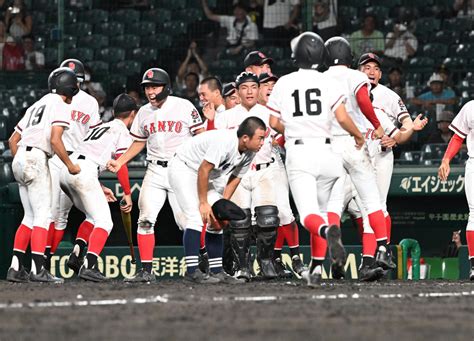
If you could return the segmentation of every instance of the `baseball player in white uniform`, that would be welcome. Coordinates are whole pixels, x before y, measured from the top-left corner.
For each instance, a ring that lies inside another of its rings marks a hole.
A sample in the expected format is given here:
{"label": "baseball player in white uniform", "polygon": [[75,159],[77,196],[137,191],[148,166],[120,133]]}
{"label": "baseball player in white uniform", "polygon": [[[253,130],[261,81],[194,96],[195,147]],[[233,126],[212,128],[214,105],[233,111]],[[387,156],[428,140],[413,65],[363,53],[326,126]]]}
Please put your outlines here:
{"label": "baseball player in white uniform", "polygon": [[240,97],[238,96],[234,82],[230,82],[223,85],[223,87],[222,94],[224,99],[224,103],[226,110],[230,109],[239,104],[240,104]]}
{"label": "baseball player in white uniform", "polygon": [[[292,261],[292,268],[296,274],[301,275],[306,269],[300,257],[299,240],[299,231],[290,205],[289,196],[289,186],[285,167],[282,154],[284,145],[284,138],[282,134],[278,134],[273,137],[272,145],[276,161],[272,167],[277,167],[274,173],[274,177],[276,192],[276,198],[279,215],[280,225],[278,229],[273,252],[273,259],[276,271],[280,277],[291,277],[291,272],[287,270],[282,261],[281,254],[284,241],[286,240],[289,248]],[[261,73],[259,77],[259,90],[258,103],[265,106],[267,103],[278,77],[271,73]]]}
{"label": "baseball player in white uniform", "polygon": [[[214,234],[215,238],[206,238],[206,245],[209,254],[210,276],[206,276],[198,268],[198,257],[201,233],[204,223],[212,223],[216,220],[213,214],[212,205],[221,197],[228,199],[232,196],[240,182],[240,178],[245,175],[255,155],[264,144],[266,129],[265,123],[257,117],[249,117],[243,121],[237,130],[217,130],[206,132],[183,144],[178,150],[170,165],[169,174],[170,184],[175,193],[186,219],[186,227],[184,233],[183,240],[187,270],[185,278],[191,281],[201,283],[211,283],[222,282],[233,283],[237,280],[222,271],[222,265],[219,266],[219,257],[222,262],[222,238],[217,238],[219,234]],[[222,182],[221,178],[225,179],[224,186],[221,186]],[[206,237],[213,237],[208,232]]]}
{"label": "baseball player in white uniform", "polygon": [[[89,244],[87,253],[84,263],[79,271],[79,277],[86,280],[97,282],[105,281],[106,277],[96,268],[97,259],[101,252],[113,227],[113,223],[108,203],[103,193],[99,178],[100,173],[104,171],[111,155],[115,156],[123,153],[133,143],[129,131],[138,108],[133,98],[126,94],[118,95],[113,103],[114,119],[89,131],[83,141],[70,157],[81,166],[81,172],[76,175],[72,175],[63,167],[60,173],[60,186],[77,207],[91,219],[94,227],[89,239]],[[132,206],[131,195],[124,195],[127,206],[120,206],[123,211],[130,212]]]}
{"label": "baseball player in white uniform", "polygon": [[460,149],[465,138],[467,138],[466,144],[468,152],[469,158],[466,164],[465,175],[465,192],[469,208],[469,217],[466,229],[466,237],[468,248],[468,252],[471,269],[470,270],[470,280],[474,282],[474,180],[474,169],[473,148],[474,126],[474,101],[472,100],[463,106],[450,125],[450,129],[455,133],[449,143],[441,164],[438,171],[438,176],[442,181],[446,181],[450,173],[450,162]]}
{"label": "baseball player in white uniform", "polygon": [[[362,148],[365,141],[363,136],[347,113],[344,104],[346,97],[344,90],[338,83],[316,69],[323,64],[327,53],[323,40],[316,33],[306,32],[291,40],[292,58],[300,70],[281,77],[274,87],[267,106],[272,110],[270,125],[276,130],[285,134],[287,155],[286,164],[289,184],[303,225],[312,235],[317,234],[327,240],[331,261],[342,267],[345,263],[345,251],[341,241],[340,229],[336,224],[328,227],[327,204],[332,189],[337,179],[344,173],[340,154],[333,152],[331,145],[331,123],[335,118],[344,129],[353,135],[358,149]],[[314,266],[305,275],[309,286],[315,285],[321,280],[322,266]]]}
{"label": "baseball player in white uniform", "polygon": [[[61,191],[59,183],[59,174],[64,165],[56,154],[49,162],[52,182],[52,214],[50,227],[48,233],[48,241],[45,254],[47,257],[46,266],[49,270],[50,261],[63,237],[67,224],[68,216],[69,212],[72,207],[72,201]],[[71,105],[72,108],[69,129],[65,131],[62,138],[67,151],[69,155],[75,151],[86,134],[88,130],[96,127],[102,123],[100,117],[98,110],[98,104],[96,99],[82,90],[79,90],[78,94],[74,96]],[[84,79],[84,66],[79,60],[73,59],[67,59],[60,64],[60,67],[67,67],[74,71],[80,84]],[[89,216],[86,218],[79,228],[78,233],[81,237],[84,230],[92,230],[93,226]],[[88,238],[80,238],[84,240],[84,247],[87,243]]]}
{"label": "baseball player in white uniform", "polygon": [[148,166],[142,184],[138,204],[140,212],[138,222],[137,237],[141,263],[143,268],[133,277],[125,279],[125,281],[138,282],[149,282],[155,280],[155,276],[152,272],[152,263],[155,244],[154,226],[157,217],[167,197],[170,203],[176,223],[180,228],[184,228],[185,223],[183,214],[168,181],[168,163],[179,146],[189,138],[198,133],[204,131],[203,122],[196,108],[187,100],[173,96],[169,96],[171,89],[171,82],[167,72],[158,68],[151,68],[144,73],[141,84],[149,103],[140,108],[134,121],[130,132],[134,141],[129,149],[117,160],[110,160],[107,167],[111,171],[116,172],[125,164],[138,154],[146,145]]}
{"label": "baseball player in white uniform", "polygon": [[[70,124],[71,107],[69,105],[79,90],[76,75],[69,68],[58,68],[49,75],[48,82],[50,93],[44,96],[30,107],[15,128],[14,132],[9,141],[14,159],[12,165],[14,175],[19,184],[20,195],[25,214],[21,224],[15,236],[14,247],[14,253],[11,266],[7,274],[7,280],[17,282],[44,282],[63,283],[62,279],[54,277],[44,266],[45,262],[44,253],[46,247],[51,207],[51,179],[48,160],[55,152],[65,164],[69,173],[76,174],[81,171],[80,167],[72,162],[67,153],[61,138],[64,129],[68,128]],[[25,251],[29,244],[31,245],[32,262],[30,275],[25,271],[23,261]]]}
{"label": "baseball player in white uniform", "polygon": [[218,120],[220,119],[215,117],[219,115],[226,110],[225,103],[222,93],[223,88],[222,84],[218,78],[214,77],[207,77],[201,81],[199,86],[198,91],[203,113],[206,119],[206,130],[211,130],[215,129],[214,124],[214,119]]}

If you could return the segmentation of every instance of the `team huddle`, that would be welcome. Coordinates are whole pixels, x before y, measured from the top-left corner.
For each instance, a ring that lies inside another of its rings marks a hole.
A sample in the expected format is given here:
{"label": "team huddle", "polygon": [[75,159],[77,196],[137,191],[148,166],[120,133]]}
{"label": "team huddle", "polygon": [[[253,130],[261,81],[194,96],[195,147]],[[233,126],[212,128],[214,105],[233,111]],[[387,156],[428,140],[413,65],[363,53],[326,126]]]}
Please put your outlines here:
{"label": "team huddle", "polygon": [[[12,262],[6,279],[15,282],[63,282],[49,272],[50,260],[63,236],[72,204],[85,214],[67,264],[81,279],[98,282],[108,280],[97,268],[97,260],[113,227],[108,202],[117,200],[111,190],[99,184],[99,174],[106,169],[115,173],[124,191],[121,210],[129,213],[132,208],[127,163],[146,147],[147,168],[142,184],[138,202],[139,213],[137,236],[141,267],[127,282],[150,282],[155,280],[152,265],[155,242],[155,221],[167,197],[177,225],[182,230],[186,269],[185,280],[197,283],[245,283],[255,277],[270,279],[292,277],[281,260],[281,251],[285,239],[289,247],[293,271],[314,287],[321,281],[323,262],[328,251],[333,279],[343,279],[346,254],[341,238],[340,219],[346,209],[358,224],[364,253],[358,275],[361,281],[376,281],[396,267],[390,254],[391,221],[386,203],[393,167],[393,147],[408,141],[414,132],[423,129],[428,120],[420,115],[413,121],[399,96],[378,82],[381,78],[380,59],[371,53],[360,56],[358,71],[350,68],[353,59],[349,43],[341,37],[330,38],[326,43],[315,33],[305,32],[291,41],[292,56],[299,70],[279,78],[271,73],[272,59],[257,51],[249,53],[244,62],[245,69],[234,82],[223,86],[216,77],[202,79],[199,89],[205,119],[189,101],[171,95],[171,81],[167,72],[158,68],[149,69],[143,75],[141,85],[149,103],[139,108],[130,96],[121,93],[113,102],[114,119],[106,124],[100,121],[97,102],[78,87],[84,76],[84,67],[79,60],[66,60],[50,74],[48,81],[50,93],[31,106],[16,127],[9,141],[14,158],[12,168],[19,187],[25,214],[15,236]],[[290,190],[302,223],[311,236],[311,262],[307,268],[300,258],[298,228],[290,204]],[[32,259],[30,273],[25,269],[24,254],[29,245],[31,249]],[[257,274],[252,270],[250,246],[256,244]],[[449,175],[449,159],[444,165],[442,176]],[[325,73],[318,71],[325,63],[330,67]]]}

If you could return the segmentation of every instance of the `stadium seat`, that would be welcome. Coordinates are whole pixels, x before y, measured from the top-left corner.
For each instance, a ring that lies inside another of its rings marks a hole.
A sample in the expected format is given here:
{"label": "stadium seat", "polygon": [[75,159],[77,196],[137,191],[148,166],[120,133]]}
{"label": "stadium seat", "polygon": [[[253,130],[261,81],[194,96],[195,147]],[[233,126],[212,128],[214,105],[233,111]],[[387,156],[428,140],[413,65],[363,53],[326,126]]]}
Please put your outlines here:
{"label": "stadium seat", "polygon": [[114,63],[119,62],[125,60],[125,49],[116,47],[111,47],[102,49],[96,51],[96,59],[104,61],[111,63]]}
{"label": "stadium seat", "polygon": [[411,73],[412,72],[432,72],[435,63],[433,59],[429,57],[415,57],[409,60],[408,61],[408,65],[407,65]]}
{"label": "stadium seat", "polygon": [[374,14],[379,18],[386,18],[389,16],[390,8],[385,6],[378,5],[376,6],[371,6],[363,8],[360,9],[360,16],[362,17],[367,14]]}
{"label": "stadium seat", "polygon": [[93,1],[95,0],[79,0],[81,1],[75,0],[65,0],[64,3],[66,8],[79,9],[91,9],[93,6]]}
{"label": "stadium seat", "polygon": [[139,21],[141,22],[136,22],[128,24],[127,27],[127,32],[131,34],[134,34],[140,36],[144,36],[151,35],[155,34],[156,28],[156,24],[153,22]]}
{"label": "stadium seat", "polygon": [[47,11],[53,11],[57,9],[57,5],[54,1],[48,0],[33,0],[32,3],[31,10],[38,11],[36,10]]}
{"label": "stadium seat", "polygon": [[432,58],[442,58],[446,57],[448,50],[448,46],[444,44],[438,43],[430,43],[422,46],[422,56],[424,56]]}
{"label": "stadium seat", "polygon": [[97,49],[109,46],[109,37],[105,35],[99,34],[94,34],[85,36],[82,37],[78,37],[78,46],[91,48],[93,49]]}
{"label": "stadium seat", "polygon": [[91,69],[93,73],[108,73],[109,71],[109,63],[108,63],[104,61],[94,60],[96,61],[89,61],[87,64],[87,66]]}
{"label": "stadium seat", "polygon": [[[65,25],[65,33],[70,35],[79,36],[83,36],[92,34],[92,31],[93,25],[89,23],[81,22],[76,22],[76,23]],[[101,32],[96,32],[99,33]]]}
{"label": "stadium seat", "polygon": [[45,65],[47,66],[56,65],[58,60],[58,53],[56,48],[44,48],[42,51],[45,57]]}
{"label": "stadium seat", "polygon": [[107,78],[108,82],[107,83],[107,88],[106,92],[112,94],[118,94],[125,91],[127,83],[127,77],[123,75],[114,74],[110,74]]}
{"label": "stadium seat", "polygon": [[33,26],[34,28],[38,26],[38,25],[45,24],[46,22],[46,13],[42,11],[38,10],[37,12],[36,10],[33,21]]}
{"label": "stadium seat", "polygon": [[474,44],[460,44],[458,45],[454,45],[453,48],[455,48],[456,54],[457,56],[467,58],[474,58]]}
{"label": "stadium seat", "polygon": [[470,30],[462,33],[461,36],[460,42],[465,43],[474,43],[474,30]]}
{"label": "stadium seat", "polygon": [[164,33],[174,36],[182,34],[185,34],[187,31],[187,26],[185,22],[181,21],[171,21],[163,23],[163,27]]}
{"label": "stadium seat", "polygon": [[452,71],[458,69],[464,69],[467,63],[466,59],[461,57],[453,56],[454,57],[449,57],[444,59],[442,63],[444,65]]}
{"label": "stadium seat", "polygon": [[431,34],[435,31],[439,30],[441,25],[441,21],[439,19],[432,17],[423,17],[416,20],[416,34],[422,33],[422,32],[426,31],[431,32]]}
{"label": "stadium seat", "polygon": [[4,116],[0,116],[0,141],[6,140],[10,137],[9,136],[7,129],[7,124],[8,118]]}
{"label": "stadium seat", "polygon": [[36,36],[35,39],[35,49],[39,50],[43,50],[46,46],[46,41],[45,37],[41,36]]}
{"label": "stadium seat", "polygon": [[82,62],[86,62],[90,61],[94,59],[94,52],[92,49],[88,48],[75,48],[77,49],[73,49],[66,51],[65,52],[65,57],[68,58],[73,58],[81,60]]}
{"label": "stadium seat", "polygon": [[125,27],[123,23],[118,22],[114,22],[110,21],[112,22],[103,23],[96,25],[95,24],[95,28],[94,33],[104,34],[109,36],[120,35],[124,34],[124,29]]}
{"label": "stadium seat", "polygon": [[166,34],[159,33],[152,36],[145,36],[141,38],[141,46],[146,47],[152,47],[160,49],[165,49],[171,47],[173,41],[171,36]]}
{"label": "stadium seat", "polygon": [[447,30],[462,32],[470,30],[473,28],[472,18],[451,18],[449,19],[445,19],[443,23],[443,28]]}
{"label": "stadium seat", "polygon": [[432,40],[433,43],[439,43],[443,44],[450,45],[459,41],[459,32],[455,31],[447,30],[443,30],[436,32],[433,39]]}
{"label": "stadium seat", "polygon": [[403,162],[399,164],[416,165],[420,164],[421,153],[423,152],[419,151],[404,151],[403,153],[402,151],[400,158],[398,159],[399,163],[400,161]]}
{"label": "stadium seat", "polygon": [[341,0],[339,4],[341,6],[345,6],[362,7],[366,7],[370,6],[370,0]]}
{"label": "stadium seat", "polygon": [[187,8],[182,10],[176,11],[174,17],[173,15],[173,19],[180,20],[184,21],[189,24],[202,19],[204,16],[202,9],[194,8]]}
{"label": "stadium seat", "polygon": [[348,6],[341,6],[338,11],[339,18],[342,19],[349,19],[356,18],[358,15],[358,11],[356,7]]}
{"label": "stadium seat", "polygon": [[157,0],[156,3],[156,7],[171,8],[169,9],[174,10],[185,9],[187,5],[186,0],[171,0],[173,1],[165,0]]}
{"label": "stadium seat", "polygon": [[260,49],[259,50],[269,57],[273,59],[274,59],[274,61],[282,59],[284,54],[284,49],[280,47],[272,46],[265,46]]}
{"label": "stadium seat", "polygon": [[122,35],[116,36],[111,37],[111,46],[116,47],[122,47],[127,46],[127,48],[135,48],[140,47],[140,36],[131,34],[126,34]]}
{"label": "stadium seat", "polygon": [[171,20],[172,14],[173,13],[169,10],[165,9],[152,9],[154,10],[144,11],[143,10],[141,20],[144,21],[159,23],[163,23]]}
{"label": "stadium seat", "polygon": [[144,63],[156,60],[158,56],[158,51],[156,48],[146,47],[142,47],[140,48],[136,48],[131,51],[130,52],[130,58],[133,60]]}
{"label": "stadium seat", "polygon": [[105,10],[99,9],[90,9],[92,10],[87,10],[79,13],[79,19],[80,21],[89,23],[94,24],[98,24],[106,22],[109,20],[109,12]]}
{"label": "stadium seat", "polygon": [[137,75],[141,73],[141,63],[137,61],[133,60],[126,60],[120,62],[113,65],[112,70],[118,74],[122,75],[129,76]]}
{"label": "stadium seat", "polygon": [[447,144],[441,143],[437,143],[435,144],[426,144],[422,146],[421,150],[424,154],[424,158],[440,159],[442,158],[447,148]]}
{"label": "stadium seat", "polygon": [[110,14],[110,20],[120,22],[128,22],[126,23],[133,22],[138,22],[140,19],[140,11],[132,9],[122,9],[115,11]]}

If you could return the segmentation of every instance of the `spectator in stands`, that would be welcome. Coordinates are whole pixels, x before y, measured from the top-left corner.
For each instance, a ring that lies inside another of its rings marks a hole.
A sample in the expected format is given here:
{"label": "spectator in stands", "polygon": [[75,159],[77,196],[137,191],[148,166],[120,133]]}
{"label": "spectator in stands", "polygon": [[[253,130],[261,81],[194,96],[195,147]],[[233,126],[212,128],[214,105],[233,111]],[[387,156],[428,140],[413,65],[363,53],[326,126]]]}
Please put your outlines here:
{"label": "spectator in stands", "polygon": [[232,55],[236,55],[240,53],[245,49],[254,47],[258,38],[258,29],[256,25],[247,14],[245,6],[240,3],[235,4],[233,8],[233,16],[223,15],[216,15],[208,8],[207,0],[201,0],[203,9],[207,18],[213,21],[219,22],[221,26],[227,29],[227,54]]}
{"label": "spectator in stands", "polygon": [[4,22],[0,20],[0,69],[4,68],[3,67],[3,61],[2,63],[3,57],[3,49],[5,45],[7,38],[6,27]]}
{"label": "spectator in stands", "polygon": [[443,258],[453,258],[458,257],[460,247],[462,246],[461,235],[461,230],[456,230],[458,231],[453,231],[452,235],[452,239],[450,243],[447,246],[443,253]]}
{"label": "spectator in stands", "polygon": [[253,51],[248,53],[244,60],[245,71],[255,73],[258,77],[262,73],[271,73],[271,66],[273,63],[273,59],[268,57],[260,51]]}
{"label": "spectator in stands", "polygon": [[455,13],[457,13],[458,18],[459,17],[471,17],[471,19],[474,15],[474,0],[454,0],[453,9]]}
{"label": "spectator in stands", "polygon": [[385,48],[384,37],[382,32],[376,29],[377,20],[375,15],[371,13],[367,13],[364,18],[363,25],[361,29],[352,33],[349,39],[352,49],[356,58],[365,53],[372,52],[378,54],[382,54]]}
{"label": "spectator in stands", "polygon": [[2,69],[5,71],[20,71],[25,69],[25,64],[23,48],[18,44],[12,36],[8,36],[2,53],[3,55],[2,65],[3,65]]}
{"label": "spectator in stands", "polygon": [[298,29],[297,25],[300,12],[300,0],[264,0],[263,15],[263,35],[265,43],[269,45],[277,45],[287,47],[290,40],[298,34]]}
{"label": "spectator in stands", "polygon": [[8,7],[5,17],[5,23],[7,27],[7,31],[11,36],[17,40],[19,40],[25,35],[31,34],[33,21],[32,17],[27,11],[26,5],[23,0],[13,0],[12,6]]}
{"label": "spectator in stands", "polygon": [[260,32],[263,28],[263,9],[262,0],[250,0],[249,2],[247,12],[248,10],[248,15],[251,19],[257,26]]}
{"label": "spectator in stands", "polygon": [[313,7],[313,31],[322,37],[323,40],[326,40],[334,36],[340,35],[340,32],[337,21],[337,0],[316,0]]}
{"label": "spectator in stands", "polygon": [[191,72],[186,75],[184,79],[185,87],[181,93],[180,96],[192,102],[196,108],[201,109],[200,101],[199,98],[199,94],[197,90],[199,83],[199,75],[193,72]]}
{"label": "spectator in stands", "polygon": [[406,94],[405,83],[402,77],[403,74],[401,69],[398,67],[393,67],[389,70],[388,77],[388,82],[387,87],[394,91],[396,93],[404,100],[406,100]]}
{"label": "spectator in stands", "polygon": [[43,69],[45,65],[45,57],[43,53],[35,50],[34,45],[34,39],[31,35],[27,35],[22,38],[23,42],[23,47],[25,55],[25,70],[36,70]]}
{"label": "spectator in stands", "polygon": [[187,55],[185,59],[179,67],[176,79],[176,85],[179,90],[183,90],[185,88],[184,77],[189,73],[196,73],[199,77],[199,82],[203,79],[208,76],[208,67],[199,54],[197,50],[197,44],[193,41],[188,48]]}
{"label": "spectator in stands", "polygon": [[457,98],[453,90],[445,89],[443,79],[438,73],[433,73],[428,82],[429,88],[430,86],[430,91],[422,93],[421,95],[412,99],[412,103],[415,105],[419,105],[424,110],[431,112],[432,114],[436,113],[440,113],[444,110],[452,110],[454,105],[457,103]]}
{"label": "spectator in stands", "polygon": [[437,130],[432,133],[428,138],[427,143],[449,143],[449,141],[453,135],[453,132],[449,129],[449,125],[450,125],[455,116],[453,112],[449,111],[442,111],[437,117]]}
{"label": "spectator in stands", "polygon": [[409,29],[407,23],[399,23],[394,25],[394,31],[387,34],[385,45],[385,57],[384,61],[389,61],[391,58],[393,62],[401,64],[404,61],[415,54],[418,46],[418,41],[416,37]]}
{"label": "spectator in stands", "polygon": [[450,70],[445,66],[447,65],[441,64],[437,69],[437,71],[443,79],[445,89],[451,89],[457,95],[455,96],[459,96],[460,94],[459,90],[454,86],[454,84]]}

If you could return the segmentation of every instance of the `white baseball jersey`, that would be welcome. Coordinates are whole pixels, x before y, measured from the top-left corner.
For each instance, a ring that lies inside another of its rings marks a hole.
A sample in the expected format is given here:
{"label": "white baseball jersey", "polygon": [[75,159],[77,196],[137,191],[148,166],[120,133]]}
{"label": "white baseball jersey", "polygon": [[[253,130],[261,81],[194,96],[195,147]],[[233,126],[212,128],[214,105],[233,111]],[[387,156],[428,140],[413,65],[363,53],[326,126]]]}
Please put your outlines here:
{"label": "white baseball jersey", "polygon": [[[226,123],[225,122],[222,113],[226,111],[226,109],[224,105],[222,104],[215,109],[214,125],[215,129],[223,129],[222,125]],[[206,129],[208,129],[208,120],[206,120]]]}
{"label": "white baseball jersey", "polygon": [[[391,138],[395,137],[399,133],[399,129],[397,128],[389,117],[384,110],[376,107],[374,107],[375,113],[383,129],[385,134]],[[368,129],[365,136],[367,145],[368,146],[369,156],[373,157],[376,154],[381,151],[380,140],[375,137],[373,128]]]}
{"label": "white baseball jersey", "polygon": [[398,125],[397,121],[401,123],[403,119],[410,116],[406,107],[403,101],[394,91],[379,83],[376,87],[372,88],[371,92],[373,95],[373,106],[383,109],[392,121],[394,125]]}
{"label": "white baseball jersey", "polygon": [[21,134],[21,139],[18,145],[34,147],[42,150],[50,156],[54,155],[50,142],[52,126],[62,126],[67,129],[70,127],[70,118],[71,106],[65,103],[59,95],[50,93],[44,96],[38,101],[28,108],[24,116],[19,122],[15,128],[16,131]]}
{"label": "white baseball jersey", "polygon": [[147,160],[158,160],[167,161],[173,156],[177,148],[197,130],[203,127],[203,122],[197,110],[191,102],[185,99],[169,96],[160,108],[153,107],[150,103],[140,108],[135,118],[130,131],[132,138],[137,141],[146,141],[147,145]]}
{"label": "white baseball jersey", "polygon": [[[345,66],[332,66],[324,73],[339,82],[347,98],[345,105],[346,111],[351,117],[353,121],[361,132],[364,132],[372,126],[366,119],[361,111],[356,98],[356,94],[360,90],[362,86],[367,85],[368,92],[370,88],[370,82],[366,74],[357,70],[351,69]],[[340,125],[337,120],[333,120],[331,131],[334,136],[339,135],[350,135]]]}
{"label": "white baseball jersey", "polygon": [[255,157],[252,164],[257,164],[270,163],[275,161],[271,159],[275,157],[272,145],[272,137],[277,133],[269,128],[269,119],[271,114],[270,110],[261,104],[257,104],[248,110],[240,104],[226,111],[221,114],[222,118],[221,123],[221,129],[235,129],[247,118],[252,116],[260,118],[267,125],[267,129],[264,144]]}
{"label": "white baseball jersey", "polygon": [[101,171],[105,170],[107,162],[112,158],[113,160],[119,154],[123,154],[133,142],[128,129],[121,119],[115,119],[90,130],[77,150],[77,154],[83,155],[88,159],[99,165]]}
{"label": "white baseball jersey", "polygon": [[96,99],[84,91],[80,90],[77,95],[74,96],[71,103],[70,129],[64,132],[62,138],[64,144],[67,151],[75,151],[90,128],[91,129],[102,123],[99,113],[99,107]]}
{"label": "white baseball jersey", "polygon": [[254,152],[249,152],[240,153],[238,149],[238,144],[237,131],[221,130],[212,130],[200,134],[185,143],[177,149],[176,156],[189,167],[197,172],[203,160],[213,164],[214,168],[210,175],[210,179],[216,179],[223,175],[232,174],[238,177],[242,177],[246,173],[255,154]]}
{"label": "white baseball jersey", "polygon": [[[268,101],[267,106],[272,110],[271,114],[281,119],[285,127],[285,134],[286,140],[297,138],[304,138],[323,137],[330,138],[332,135],[330,130],[332,122],[335,118],[333,113],[346,99],[346,95],[339,83],[327,75],[314,70],[301,69],[297,71],[281,77],[275,85]],[[318,84],[316,88],[314,84]]]}
{"label": "white baseball jersey", "polygon": [[471,100],[463,106],[452,122],[449,127],[452,131],[463,139],[467,138],[466,143],[467,148],[469,157],[474,156],[472,153],[474,150],[473,144],[474,132],[474,100]]}

